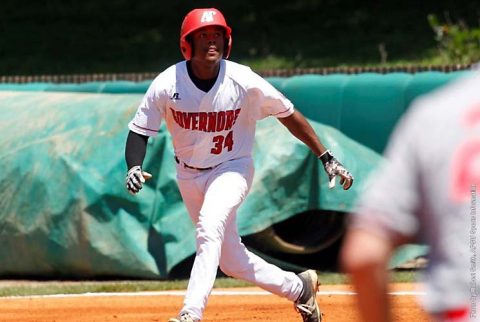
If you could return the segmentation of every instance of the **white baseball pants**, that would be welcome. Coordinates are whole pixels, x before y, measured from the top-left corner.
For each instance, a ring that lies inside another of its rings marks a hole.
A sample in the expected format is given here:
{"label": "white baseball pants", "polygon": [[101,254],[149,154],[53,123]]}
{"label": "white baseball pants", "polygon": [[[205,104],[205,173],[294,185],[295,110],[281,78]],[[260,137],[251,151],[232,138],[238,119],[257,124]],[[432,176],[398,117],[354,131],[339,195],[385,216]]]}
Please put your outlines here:
{"label": "white baseball pants", "polygon": [[237,209],[246,197],[250,188],[254,173],[253,160],[249,158],[242,158],[223,163],[210,170],[197,170],[186,168],[181,164],[177,164],[177,176],[179,188],[186,207],[196,228],[196,255],[181,313],[189,312],[194,318],[201,319],[215,280],[218,266],[227,275],[250,282],[272,293],[293,301],[299,297],[302,290],[302,283],[296,274],[284,271],[260,258],[246,249],[239,236],[236,225],[236,217]]}

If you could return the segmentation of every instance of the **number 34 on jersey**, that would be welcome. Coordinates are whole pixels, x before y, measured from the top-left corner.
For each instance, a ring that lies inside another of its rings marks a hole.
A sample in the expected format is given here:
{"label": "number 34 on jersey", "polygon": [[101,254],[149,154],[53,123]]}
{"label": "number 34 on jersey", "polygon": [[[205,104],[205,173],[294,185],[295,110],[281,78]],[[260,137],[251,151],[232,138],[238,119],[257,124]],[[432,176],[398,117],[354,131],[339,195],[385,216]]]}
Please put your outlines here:
{"label": "number 34 on jersey", "polygon": [[231,131],[225,136],[220,135],[213,137],[213,139],[214,147],[209,151],[213,154],[218,154],[222,153],[223,149],[227,149],[225,150],[230,151],[233,149],[233,142],[234,144],[233,137],[233,131]]}
{"label": "number 34 on jersey", "polygon": [[241,109],[213,112],[188,112],[178,111],[172,108],[170,108],[174,121],[181,127],[185,129],[204,132],[220,132],[229,131],[227,134],[217,135],[213,137],[212,142],[211,154],[219,155],[224,151],[232,151],[234,142],[234,140],[232,128],[236,121],[240,113]]}

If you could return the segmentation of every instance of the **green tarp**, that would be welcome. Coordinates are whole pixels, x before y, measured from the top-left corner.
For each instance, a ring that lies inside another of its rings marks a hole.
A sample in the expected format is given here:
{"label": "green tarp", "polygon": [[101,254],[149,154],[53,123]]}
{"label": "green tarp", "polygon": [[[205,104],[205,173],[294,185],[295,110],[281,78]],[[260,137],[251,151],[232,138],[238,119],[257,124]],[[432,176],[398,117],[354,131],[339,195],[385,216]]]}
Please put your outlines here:
{"label": "green tarp", "polygon": [[[0,275],[61,276],[95,277],[102,276],[145,278],[165,278],[174,266],[194,253],[194,230],[181,200],[176,184],[172,145],[164,127],[158,137],[150,141],[144,168],[155,175],[137,197],[129,195],[124,187],[125,166],[124,151],[128,122],[132,118],[141,99],[142,94],[110,94],[35,92],[16,92],[0,91],[0,157],[2,168],[0,174]],[[365,183],[365,179],[381,158],[378,154],[350,139],[334,128],[312,122],[314,128],[322,139],[359,179],[351,190],[345,192],[340,188],[328,190],[326,177],[319,161],[273,117],[258,123],[257,136],[254,153],[256,174],[252,190],[239,211],[238,224],[241,235],[251,234],[308,209],[348,211]]]}
{"label": "green tarp", "polygon": [[[96,277],[100,276],[154,278],[166,278],[173,267],[194,253],[194,232],[176,186],[172,147],[169,136],[164,127],[156,139],[150,141],[144,167],[155,175],[138,196],[129,196],[124,187],[125,166],[123,153],[128,124],[151,81],[135,82],[118,81],[75,84],[33,83],[25,84],[0,84],[0,198],[0,275]],[[322,217],[328,211],[348,212],[365,184],[365,180],[381,159],[381,154],[395,124],[415,98],[468,73],[464,71],[451,73],[436,72],[344,75],[306,75],[287,78],[277,77],[268,80],[285,94],[309,119],[322,140],[355,175],[355,185],[347,193],[339,189],[327,190],[324,169],[306,147],[294,138],[273,117],[259,122],[254,153],[256,176],[251,192],[239,211],[238,224],[241,235],[257,236],[256,241],[261,243],[267,238],[272,238],[272,225],[311,209],[322,210],[312,215]],[[424,246],[409,245],[397,252],[391,262],[392,267],[428,252]],[[272,256],[271,260],[285,267],[297,267],[297,263]],[[339,225],[332,235],[342,233],[343,221]],[[333,229],[331,224],[322,229]]]}

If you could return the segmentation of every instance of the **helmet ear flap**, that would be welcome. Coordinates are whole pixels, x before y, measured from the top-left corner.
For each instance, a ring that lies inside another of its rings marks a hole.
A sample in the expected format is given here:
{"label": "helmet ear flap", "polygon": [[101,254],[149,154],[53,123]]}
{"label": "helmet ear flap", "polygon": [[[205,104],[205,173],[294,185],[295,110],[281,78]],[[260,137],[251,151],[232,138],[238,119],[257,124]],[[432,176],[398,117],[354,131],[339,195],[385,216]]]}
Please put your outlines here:
{"label": "helmet ear flap", "polygon": [[183,38],[182,38],[180,42],[180,46],[182,54],[186,60],[190,60],[191,59],[193,50],[192,49],[192,45],[190,39],[187,38],[189,38],[188,36]]}
{"label": "helmet ear flap", "polygon": [[225,38],[225,44],[224,53],[223,55],[225,59],[228,59],[230,55],[232,44],[232,39],[231,35]]}

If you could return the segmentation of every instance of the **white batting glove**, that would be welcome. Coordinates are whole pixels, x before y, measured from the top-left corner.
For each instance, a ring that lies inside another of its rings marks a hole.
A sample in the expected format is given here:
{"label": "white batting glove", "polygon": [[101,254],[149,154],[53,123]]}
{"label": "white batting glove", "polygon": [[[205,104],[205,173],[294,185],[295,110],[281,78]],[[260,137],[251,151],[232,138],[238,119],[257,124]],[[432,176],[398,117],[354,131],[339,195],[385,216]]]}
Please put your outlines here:
{"label": "white batting glove", "polygon": [[344,190],[348,190],[352,186],[354,178],[346,169],[333,155],[329,150],[327,150],[318,157],[322,162],[325,170],[329,179],[329,189],[332,189],[335,185],[335,180],[336,176],[340,176],[340,183],[343,187]]}
{"label": "white batting glove", "polygon": [[152,176],[151,174],[142,170],[140,166],[134,166],[127,172],[126,179],[126,187],[130,194],[134,195],[138,193],[142,188],[145,181],[153,177]]}

